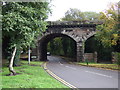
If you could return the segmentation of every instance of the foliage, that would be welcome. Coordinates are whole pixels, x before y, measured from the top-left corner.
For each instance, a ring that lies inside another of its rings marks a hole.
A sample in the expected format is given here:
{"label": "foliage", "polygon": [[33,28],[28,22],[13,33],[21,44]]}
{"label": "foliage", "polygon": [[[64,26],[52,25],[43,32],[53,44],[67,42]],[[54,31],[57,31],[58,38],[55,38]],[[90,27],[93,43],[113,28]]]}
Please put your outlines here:
{"label": "foliage", "polygon": [[120,65],[120,53],[117,53],[117,64]]}
{"label": "foliage", "polygon": [[115,59],[117,64],[120,65],[120,53],[118,52],[114,52],[113,55],[114,55],[114,59]]}
{"label": "foliage", "polygon": [[105,21],[104,22],[102,25],[97,26],[98,33],[97,31],[96,37],[97,37],[99,41],[101,41],[103,45],[107,47],[111,47],[113,45],[117,45],[117,42],[120,38],[119,34],[120,32],[119,28],[118,25],[119,27],[118,19],[119,17],[120,18],[119,16],[118,18],[118,8],[118,4],[111,4],[109,9],[104,12],[101,12],[100,15],[100,19]]}
{"label": "foliage", "polygon": [[76,45],[74,41],[67,37],[59,37],[54,39],[48,43],[48,47],[47,47],[49,52],[51,52],[51,54],[58,55],[62,55],[70,57],[72,57],[72,58],[76,56]]}
{"label": "foliage", "polygon": [[13,47],[16,45],[24,46],[28,46],[32,41],[36,37],[37,37],[39,33],[40,35],[40,31],[44,31],[46,28],[46,22],[43,21],[47,18],[48,8],[48,3],[46,2],[42,3],[44,2],[24,2],[20,3],[19,1],[19,3],[15,2],[8,2],[10,3],[5,3],[7,4],[2,6],[3,10],[2,12],[3,16],[3,39],[6,36],[10,38],[12,48]]}
{"label": "foliage", "polygon": [[98,57],[97,56],[98,62],[107,62],[112,63],[111,58],[112,60],[111,52],[112,54],[113,48],[111,47],[105,47],[100,43],[102,42],[98,42],[96,48],[97,53]]}
{"label": "foliage", "polygon": [[95,12],[82,12],[78,9],[74,8],[70,8],[65,14],[65,16],[60,20],[65,21],[82,21],[86,20],[90,21],[94,21],[98,20],[99,14]]}
{"label": "foliage", "polygon": [[98,21],[99,13],[93,12],[83,12],[85,19],[85,20],[94,21]]}
{"label": "foliage", "polygon": [[83,13],[79,10],[75,8],[74,9],[70,8],[70,10],[69,10],[65,13],[65,17],[61,19],[64,21],[76,21],[74,20],[78,21],[83,20],[85,19]]}
{"label": "foliage", "polygon": [[63,55],[62,47],[63,48],[62,46],[61,39],[62,38],[56,38],[52,40],[48,43],[48,51],[52,53],[51,54],[59,55]]}

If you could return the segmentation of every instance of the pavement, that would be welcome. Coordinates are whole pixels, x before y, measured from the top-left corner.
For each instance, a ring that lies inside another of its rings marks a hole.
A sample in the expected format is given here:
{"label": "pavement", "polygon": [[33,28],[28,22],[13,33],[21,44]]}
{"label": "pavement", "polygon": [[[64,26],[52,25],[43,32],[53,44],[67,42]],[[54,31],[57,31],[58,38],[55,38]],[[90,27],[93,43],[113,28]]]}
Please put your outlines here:
{"label": "pavement", "polygon": [[[110,90],[119,90],[117,89],[112,89],[114,88],[118,88],[118,71],[105,70],[93,67],[79,66],[81,65],[70,64],[63,59],[59,57],[55,56],[49,56],[47,57],[49,61],[48,62],[46,66],[50,71],[56,75],[72,85],[78,88],[82,88],[84,89],[85,88],[110,88],[108,89]],[[91,90],[95,90],[93,89],[88,89]],[[107,89],[105,89],[105,90],[109,90]],[[79,89],[81,90],[83,90],[81,89]],[[96,89],[98,90],[100,89]]]}

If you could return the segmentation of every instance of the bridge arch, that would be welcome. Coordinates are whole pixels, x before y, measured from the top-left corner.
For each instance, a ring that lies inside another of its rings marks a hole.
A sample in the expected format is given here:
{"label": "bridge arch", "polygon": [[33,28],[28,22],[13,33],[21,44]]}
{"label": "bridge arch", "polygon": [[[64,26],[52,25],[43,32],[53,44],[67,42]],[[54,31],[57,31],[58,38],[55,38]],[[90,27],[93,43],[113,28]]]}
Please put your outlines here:
{"label": "bridge arch", "polygon": [[[68,35],[60,33],[53,33],[51,34],[46,34],[39,39],[38,42],[38,59],[41,61],[46,61],[47,59],[47,46],[48,42],[57,37],[64,37],[62,38],[67,37],[71,39],[75,42],[75,46],[77,43],[74,38]],[[77,52],[77,49],[76,50]],[[75,53],[76,53],[76,52],[75,51]],[[76,57],[77,57],[77,56],[76,55]]]}
{"label": "bridge arch", "polygon": [[73,40],[76,44],[75,43],[76,47],[76,53],[75,51],[76,55],[76,61],[80,62],[78,61],[84,61],[84,51],[85,47],[84,49],[85,45],[84,44],[87,40],[95,35],[95,33],[92,33],[88,35],[89,36],[85,38],[81,37],[82,39],[81,38],[78,42],[77,39],[70,35],[61,33],[48,33],[50,34],[46,34],[39,39],[38,42],[38,46],[37,44],[38,48],[37,47],[38,53],[37,51],[38,55],[38,60],[42,61],[46,61],[47,59],[47,46],[48,42],[57,37],[67,37]]}
{"label": "bridge arch", "polygon": [[56,37],[68,37],[75,41],[76,43],[76,59],[79,63],[79,61],[84,61],[84,45],[85,41],[91,37],[95,34],[96,34],[96,24],[87,23],[85,24],[81,22],[65,21],[67,22],[49,22],[49,26],[48,24],[46,32],[43,33],[42,38],[41,36],[38,40],[37,48],[37,52],[38,56],[37,54],[39,60],[47,60],[47,44],[50,40],[55,38]]}

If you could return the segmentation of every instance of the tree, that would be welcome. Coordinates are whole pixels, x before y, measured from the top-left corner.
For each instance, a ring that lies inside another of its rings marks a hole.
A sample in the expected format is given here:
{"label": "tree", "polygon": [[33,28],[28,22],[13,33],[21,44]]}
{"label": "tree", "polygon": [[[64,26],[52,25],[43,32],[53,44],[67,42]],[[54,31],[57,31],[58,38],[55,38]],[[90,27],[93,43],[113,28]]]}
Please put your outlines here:
{"label": "tree", "polygon": [[74,8],[75,9],[71,8],[65,13],[65,15],[62,19],[62,21],[80,21],[85,20],[84,14],[78,9]]}
{"label": "tree", "polygon": [[[9,66],[9,70],[11,73],[11,75],[15,75],[16,73],[13,68],[13,63],[16,52],[18,48],[27,48],[38,36],[41,32],[46,30],[46,27],[47,23],[43,20],[47,19],[47,16],[50,10],[49,9],[49,3],[47,2],[7,2],[6,4],[2,6],[2,13],[3,17],[2,24],[3,24],[2,31],[3,33],[2,38],[5,39],[6,37],[9,38],[8,48],[11,48],[11,58]],[[3,44],[5,44],[4,42]]]}
{"label": "tree", "polygon": [[65,14],[65,16],[60,20],[65,21],[82,21],[86,20],[91,21],[98,21],[99,13],[93,12],[82,12],[78,9],[75,8],[71,8],[68,10],[67,11]]}
{"label": "tree", "polygon": [[96,35],[97,39],[101,42],[102,42],[102,44],[106,47],[110,47],[114,45],[117,45],[117,43],[120,39],[120,32],[119,27],[120,23],[119,25],[119,20],[120,16],[118,14],[118,6],[120,5],[116,4],[111,4],[109,9],[104,12],[99,13],[102,14],[100,16],[100,20],[104,20],[104,23],[103,24],[98,26],[97,29],[98,31]]}
{"label": "tree", "polygon": [[50,53],[51,51],[51,54],[58,55],[63,55],[63,48],[62,50],[63,47],[62,46],[61,37],[57,37],[55,38],[49,42],[48,43],[47,49]]}
{"label": "tree", "polygon": [[100,14],[95,12],[83,12],[85,19],[85,20],[94,21],[98,21],[99,17]]}
{"label": "tree", "polygon": [[65,57],[67,55],[68,43],[68,38],[63,37],[61,41],[63,46],[63,50]]}

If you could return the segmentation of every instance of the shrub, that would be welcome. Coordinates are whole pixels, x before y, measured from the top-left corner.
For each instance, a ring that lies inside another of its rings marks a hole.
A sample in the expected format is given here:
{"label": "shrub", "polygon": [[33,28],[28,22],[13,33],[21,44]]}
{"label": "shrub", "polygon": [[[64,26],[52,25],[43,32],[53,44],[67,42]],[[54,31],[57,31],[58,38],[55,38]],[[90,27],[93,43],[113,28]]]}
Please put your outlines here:
{"label": "shrub", "polygon": [[114,59],[115,59],[117,64],[120,65],[120,53],[118,52],[114,52],[113,55],[114,55]]}
{"label": "shrub", "polygon": [[120,65],[120,53],[116,53],[117,55],[116,54],[117,58],[116,56],[117,62],[117,64]]}

